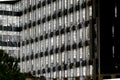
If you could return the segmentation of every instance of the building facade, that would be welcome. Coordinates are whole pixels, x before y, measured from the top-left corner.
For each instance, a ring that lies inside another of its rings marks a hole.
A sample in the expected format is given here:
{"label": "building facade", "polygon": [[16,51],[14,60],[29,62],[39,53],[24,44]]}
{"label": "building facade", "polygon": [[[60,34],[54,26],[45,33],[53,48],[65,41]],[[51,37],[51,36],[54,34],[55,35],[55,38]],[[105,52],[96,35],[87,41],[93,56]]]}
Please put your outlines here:
{"label": "building facade", "polygon": [[[109,74],[114,73],[117,71],[119,72],[119,49],[114,39],[114,29],[119,23],[119,10],[117,9],[119,6],[117,0],[116,2],[112,0],[110,2],[114,4],[109,4],[103,0],[17,0],[14,4],[10,4],[0,3],[1,10],[0,11],[1,16],[0,29],[1,30],[0,37],[0,48],[5,49],[8,53],[12,52],[10,50],[14,51],[15,56],[17,56],[20,62],[19,63],[21,72],[26,73],[31,73],[33,76],[38,77],[44,76],[48,80],[85,80],[101,80],[100,75],[105,73]],[[117,47],[116,49],[113,47]]]}
{"label": "building facade", "polygon": [[9,55],[13,56],[18,57],[19,49],[19,43],[20,39],[19,32],[20,28],[19,30],[19,17],[16,13],[18,12],[18,8],[16,8],[16,5],[8,4],[6,4],[0,3],[0,49],[2,49],[6,51],[8,54],[9,52]]}
{"label": "building facade", "polygon": [[45,76],[47,80],[52,79],[79,79],[83,80],[89,77],[91,80],[92,78],[93,69],[90,51],[90,21],[92,18],[92,4],[91,0],[22,0],[18,3],[21,4],[22,11],[22,15],[20,17],[20,22],[23,29],[20,33],[20,58],[21,58],[20,62],[21,72],[29,72],[38,77],[43,76]]}

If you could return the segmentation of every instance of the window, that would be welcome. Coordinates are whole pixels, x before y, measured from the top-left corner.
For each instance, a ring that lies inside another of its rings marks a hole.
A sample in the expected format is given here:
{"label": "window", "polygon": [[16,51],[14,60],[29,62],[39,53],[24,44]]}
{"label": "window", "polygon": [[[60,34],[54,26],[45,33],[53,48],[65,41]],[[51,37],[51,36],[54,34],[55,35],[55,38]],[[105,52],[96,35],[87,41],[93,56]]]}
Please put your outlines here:
{"label": "window", "polygon": [[83,76],[86,76],[86,67],[83,67]]}
{"label": "window", "polygon": [[65,0],[65,10],[67,7],[67,2],[68,4],[67,0]]}
{"label": "window", "polygon": [[67,77],[67,70],[65,70],[65,77]]}
{"label": "window", "polygon": [[80,75],[79,68],[77,68],[77,76],[79,76]]}
{"label": "window", "polygon": [[83,38],[83,29],[80,29],[80,40],[84,39]]}
{"label": "window", "polygon": [[54,18],[54,26],[53,24],[54,27],[54,31],[56,28],[56,20]]}
{"label": "window", "polygon": [[48,39],[46,39],[46,44],[45,42],[46,46],[47,48],[49,44],[48,42]]}
{"label": "window", "polygon": [[57,47],[59,47],[59,36],[56,37],[57,43]]}
{"label": "window", "polygon": [[74,73],[72,68],[71,71],[71,77],[73,77]]}
{"label": "window", "polygon": [[56,77],[56,72],[53,73],[54,77],[55,79]]}
{"label": "window", "polygon": [[67,19],[67,16],[65,16],[65,26],[69,25],[68,24],[67,21],[68,23]]}
{"label": "window", "polygon": [[88,59],[89,61],[90,55],[89,46],[86,46],[86,59]]}
{"label": "window", "polygon": [[56,11],[56,3],[55,2],[53,3],[54,7],[53,10]]}
{"label": "window", "polygon": [[64,62],[65,54],[63,51],[62,56],[62,62]]}
{"label": "window", "polygon": [[89,26],[87,27],[86,28],[86,40],[89,40],[90,38]]}
{"label": "window", "polygon": [[78,15],[80,15],[79,11],[76,12],[77,18],[77,24],[80,23],[80,16]]}
{"label": "window", "polygon": [[73,21],[74,17],[73,19],[73,14],[70,14],[70,22],[74,22]]}
{"label": "window", "polygon": [[61,5],[62,1],[63,0],[60,0],[59,3],[59,9],[63,8],[62,7],[62,3]]}
{"label": "window", "polygon": [[85,20],[85,10],[84,8],[82,12],[83,20],[84,22]]}
{"label": "window", "polygon": [[73,50],[73,58],[76,59],[77,55],[77,54],[76,50]]}
{"label": "window", "polygon": [[58,64],[59,62],[59,56],[60,55],[56,54],[56,60]]}
{"label": "window", "polygon": [[53,46],[53,36],[51,39],[51,46]]}
{"label": "window", "polygon": [[59,21],[59,26],[62,26],[62,20],[60,16]]}
{"label": "window", "polygon": [[65,37],[63,33],[62,38],[62,44],[66,43],[65,42]]}
{"label": "window", "polygon": [[80,48],[80,53],[79,51],[80,55],[80,59],[82,59],[83,51],[82,53],[82,48]]}
{"label": "window", "polygon": [[92,16],[92,6],[90,6],[89,9],[89,16]]}
{"label": "window", "polygon": [[77,38],[76,31],[74,31],[73,34],[73,38],[74,42],[77,42]]}
{"label": "window", "polygon": [[51,11],[51,7],[52,6],[48,5],[48,15],[50,15]]}
{"label": "window", "polygon": [[51,63],[53,63],[53,59],[54,61],[53,56],[53,55],[51,55]]}
{"label": "window", "polygon": [[72,34],[68,33],[67,38],[67,44],[70,44],[70,42],[71,38],[70,40],[71,36],[70,35]]}
{"label": "window", "polygon": [[46,64],[48,64],[48,55],[46,58]]}
{"label": "window", "polygon": [[73,0],[70,0],[70,4],[73,4]]}

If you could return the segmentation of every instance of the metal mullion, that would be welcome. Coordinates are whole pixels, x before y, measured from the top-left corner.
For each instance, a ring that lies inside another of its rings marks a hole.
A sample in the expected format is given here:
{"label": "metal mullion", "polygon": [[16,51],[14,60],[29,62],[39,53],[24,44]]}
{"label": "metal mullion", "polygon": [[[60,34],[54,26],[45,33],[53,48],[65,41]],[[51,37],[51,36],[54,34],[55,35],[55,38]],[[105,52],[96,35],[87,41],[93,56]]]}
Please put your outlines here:
{"label": "metal mullion", "polygon": [[[82,75],[80,77],[83,77],[83,67],[82,64],[80,63],[80,70],[82,70],[82,71],[80,71],[80,75]],[[80,17],[83,17],[83,9],[81,8],[81,10],[82,12],[81,12],[81,16]],[[83,53],[83,47],[82,47],[82,61],[83,61],[83,55],[84,53]],[[82,22],[82,28],[81,29],[83,29],[83,18],[81,22]],[[83,38],[83,30],[82,30],[82,38]],[[82,5],[83,1],[80,1],[80,2]],[[82,39],[82,46],[83,46],[83,39]],[[81,73],[82,72],[82,73]]]}
{"label": "metal mullion", "polygon": [[[64,75],[62,79],[66,78],[65,77],[65,71],[63,67],[64,67],[65,61],[65,50],[64,53],[64,62],[62,62],[62,56],[61,59],[62,64],[61,67],[62,65],[62,69],[61,72],[62,70]],[[65,25],[64,27],[65,23],[65,22],[63,14],[62,15],[62,19],[61,17],[62,21],[62,23],[61,21],[63,29],[65,29]],[[64,11],[64,7],[65,5],[64,0],[61,0],[61,3],[62,11]],[[65,42],[65,34],[63,34],[60,36],[64,35],[64,44]],[[63,7],[62,8],[62,6],[63,6]],[[61,38],[62,40],[62,37]],[[62,44],[62,41],[61,42]],[[62,75],[62,74],[61,73],[61,75]]]}
{"label": "metal mullion", "polygon": [[[86,0],[86,4],[85,15],[86,19],[84,20],[87,21],[89,20],[88,15],[89,17],[89,13],[88,9],[89,11],[89,6],[87,5],[88,1],[89,0]],[[89,65],[89,61],[90,60],[86,59],[86,63],[87,61],[86,66],[86,77],[88,80],[88,76],[87,73],[88,75],[87,71],[89,70],[90,72]],[[85,52],[87,58],[88,57],[86,49],[87,45],[85,48]],[[85,28],[85,41],[86,39],[86,26]],[[87,25],[87,27],[88,27],[88,26]]]}
{"label": "metal mullion", "polygon": [[[52,68],[51,61],[51,56],[50,59],[50,65],[51,71],[48,73],[50,73],[50,77],[49,78],[51,79],[52,70],[51,66]],[[52,4],[48,4],[50,5],[50,16],[52,16],[52,15],[51,12],[52,14],[51,6],[52,8]],[[51,23],[51,26],[54,26],[54,22],[52,23],[51,21],[50,25]],[[49,46],[51,46],[51,39],[50,37],[50,42]],[[54,51],[53,53],[53,59],[54,57]],[[55,27],[53,27],[51,27],[53,28]],[[51,31],[51,30],[50,29],[50,31]],[[54,37],[53,36],[53,38],[54,38]],[[50,49],[51,49],[51,48],[50,47]],[[54,61],[53,62],[54,64]]]}
{"label": "metal mullion", "polygon": [[[48,61],[49,58],[49,53],[48,56],[44,57],[48,59],[45,59],[45,75],[46,75],[47,71],[46,69],[47,69],[46,66],[48,62],[46,63],[46,61]],[[49,33],[46,31],[47,28],[46,27],[47,27],[47,21],[45,22],[45,33]],[[49,38],[45,39],[45,49],[48,49],[48,46],[46,46],[46,41]],[[45,6],[45,14],[48,11],[46,10],[46,6]],[[47,20],[46,15],[45,15],[45,20]],[[47,51],[45,50],[45,51]],[[48,57],[48,58],[47,58]],[[48,66],[47,67],[48,67]]]}
{"label": "metal mullion", "polygon": [[[65,60],[67,60],[67,62],[68,62],[68,51],[67,51],[66,46],[67,46],[67,42],[65,43],[65,53],[67,55],[67,57],[65,56],[66,59]],[[68,35],[67,37],[68,33],[66,33],[66,31],[65,31],[66,36],[65,36],[66,38],[65,39],[67,40]],[[68,14],[66,15],[66,20],[67,20],[67,22],[68,22]],[[67,76],[68,76],[68,69],[66,70],[67,71]],[[68,10],[68,4],[67,4],[67,10]],[[65,1],[68,3],[68,0]],[[67,27],[68,27],[68,23],[67,23]],[[66,29],[66,25],[65,25],[65,29]],[[70,11],[67,11],[67,13]],[[68,65],[67,65],[67,68],[68,68]],[[65,3],[66,4],[66,3]],[[68,64],[68,63],[67,63]]]}
{"label": "metal mullion", "polygon": [[[64,65],[62,61],[62,56],[61,57],[61,67],[62,65],[61,72],[61,79],[64,79],[64,76],[62,74],[63,71],[63,74],[65,74],[64,67]],[[62,21],[62,23],[61,21],[62,25],[63,29],[65,29],[65,19],[62,13],[62,19],[61,17]],[[63,12],[65,8],[64,7],[65,5],[64,0],[62,0],[61,3],[62,10]],[[63,34],[60,36],[64,35],[64,44],[65,42],[65,34]],[[65,51],[64,53],[64,63],[65,61]],[[62,53],[60,54],[62,55]],[[62,6],[63,6],[63,7],[62,8]],[[61,38],[62,40],[62,37]],[[63,77],[62,78],[62,76],[63,76]]]}
{"label": "metal mullion", "polygon": [[[73,4],[75,5],[73,7],[74,9],[73,9],[73,22],[75,27],[75,33],[76,35],[75,35],[76,37],[75,38],[76,38],[76,42],[75,43],[77,44],[77,30],[76,27],[78,26],[76,25],[77,21],[75,19],[77,19],[77,12],[75,11],[75,6],[76,6],[76,0],[73,0],[74,3]],[[76,61],[77,61],[77,56],[78,56],[78,53],[77,52],[79,50],[75,49],[76,50],[76,53],[75,53],[76,59],[75,60],[73,59],[73,62],[74,64],[73,64],[74,66],[73,66],[73,73],[74,75],[73,76],[74,77],[74,80],[76,80],[76,77],[77,75],[76,74],[77,74]],[[77,45],[76,47],[78,47]],[[75,73],[74,73],[75,72]],[[76,76],[75,76],[76,75]]]}

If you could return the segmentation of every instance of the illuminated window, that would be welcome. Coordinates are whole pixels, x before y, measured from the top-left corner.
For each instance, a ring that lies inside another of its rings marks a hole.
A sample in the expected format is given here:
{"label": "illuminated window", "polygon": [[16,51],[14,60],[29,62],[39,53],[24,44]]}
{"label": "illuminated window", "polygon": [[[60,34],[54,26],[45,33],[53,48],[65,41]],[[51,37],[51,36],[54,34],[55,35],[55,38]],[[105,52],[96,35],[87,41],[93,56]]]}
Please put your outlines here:
{"label": "illuminated window", "polygon": [[77,76],[79,76],[80,75],[79,68],[77,68]]}
{"label": "illuminated window", "polygon": [[62,20],[63,19],[59,18],[59,26],[62,26]]}
{"label": "illuminated window", "polygon": [[67,26],[68,25],[67,16],[65,16],[65,26]]}
{"label": "illuminated window", "polygon": [[71,77],[73,77],[74,73],[72,68],[71,71]]}
{"label": "illuminated window", "polygon": [[77,54],[76,50],[73,50],[73,58],[76,59],[77,55]]}
{"label": "illuminated window", "polygon": [[65,70],[65,77],[67,77],[67,70]]}
{"label": "illuminated window", "polygon": [[56,20],[54,20],[54,26],[53,24],[54,27],[54,31],[56,28]]}
{"label": "illuminated window", "polygon": [[59,45],[59,36],[56,37],[57,43],[57,48]]}
{"label": "illuminated window", "polygon": [[62,56],[62,62],[64,62],[65,54],[63,51]]}
{"label": "illuminated window", "polygon": [[82,41],[83,37],[83,29],[80,29],[80,38]]}
{"label": "illuminated window", "polygon": [[53,36],[51,39],[51,46],[53,46]]}
{"label": "illuminated window", "polygon": [[63,33],[62,38],[62,44],[66,43],[65,42],[65,37]]}
{"label": "illuminated window", "polygon": [[80,59],[82,59],[83,51],[82,53],[82,48],[80,48]]}
{"label": "illuminated window", "polygon": [[59,3],[59,9],[63,8],[62,7],[62,0],[60,0]]}
{"label": "illuminated window", "polygon": [[85,10],[84,8],[82,12],[83,20],[84,22],[85,20]]}
{"label": "illuminated window", "polygon": [[92,6],[90,6],[89,9],[89,16],[92,16]]}
{"label": "illuminated window", "polygon": [[70,14],[70,22],[74,22],[73,21],[74,17],[73,19],[73,14]]}
{"label": "illuminated window", "polygon": [[65,8],[66,10],[67,6],[68,1],[66,0],[65,1]]}
{"label": "illuminated window", "polygon": [[56,3],[55,2],[53,3],[54,7],[53,10],[56,11]]}
{"label": "illuminated window", "polygon": [[48,55],[46,58],[46,64],[48,64]]}
{"label": "illuminated window", "polygon": [[54,61],[53,56],[53,55],[51,55],[51,63],[53,63],[53,59]]}
{"label": "illuminated window", "polygon": [[73,38],[74,42],[77,42],[77,38],[76,31],[74,31],[73,34]]}

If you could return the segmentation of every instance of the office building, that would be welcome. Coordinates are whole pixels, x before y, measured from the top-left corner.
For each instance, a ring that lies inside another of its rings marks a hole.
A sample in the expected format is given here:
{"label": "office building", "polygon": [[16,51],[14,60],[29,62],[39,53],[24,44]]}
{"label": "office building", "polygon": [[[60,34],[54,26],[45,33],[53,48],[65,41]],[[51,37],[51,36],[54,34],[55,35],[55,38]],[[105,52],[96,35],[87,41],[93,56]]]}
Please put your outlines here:
{"label": "office building", "polygon": [[[115,53],[113,48],[118,46],[117,45],[113,43],[117,41],[114,40],[114,27],[119,25],[119,15],[118,17],[119,10],[116,8],[119,7],[117,0],[116,2],[112,0],[110,2],[113,4],[109,4],[103,0],[18,0],[20,1],[8,2],[1,2],[0,6],[1,5],[6,5],[4,6],[10,5],[10,10],[5,10],[9,8],[2,7],[1,12],[0,12],[2,16],[7,16],[7,23],[3,24],[1,21],[1,33],[5,32],[3,27],[7,26],[11,28],[12,35],[13,37],[13,32],[15,32],[15,37],[20,37],[15,41],[16,45],[15,50],[17,50],[16,56],[17,56],[20,61],[20,64],[19,62],[21,72],[26,73],[31,73],[33,76],[38,77],[45,76],[47,80],[59,80],[57,79],[64,80],[98,80],[99,77],[100,79],[101,74],[109,74],[116,73],[117,70],[119,74],[119,70],[114,67],[120,68],[119,67],[119,62],[117,62],[119,59],[119,53]],[[2,39],[6,36],[2,36],[1,40],[3,40],[2,44],[6,41]],[[9,28],[7,28],[7,32],[9,32]],[[115,51],[119,52],[119,48]],[[9,43],[9,41],[7,38],[7,43]],[[13,18],[8,17],[11,15],[12,17]],[[12,19],[12,23],[11,20],[8,19]]]}

